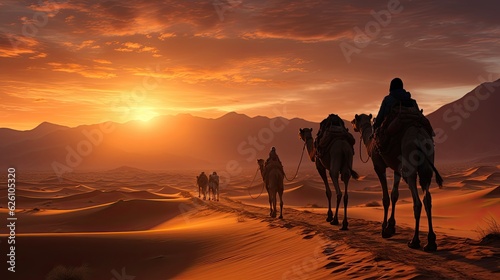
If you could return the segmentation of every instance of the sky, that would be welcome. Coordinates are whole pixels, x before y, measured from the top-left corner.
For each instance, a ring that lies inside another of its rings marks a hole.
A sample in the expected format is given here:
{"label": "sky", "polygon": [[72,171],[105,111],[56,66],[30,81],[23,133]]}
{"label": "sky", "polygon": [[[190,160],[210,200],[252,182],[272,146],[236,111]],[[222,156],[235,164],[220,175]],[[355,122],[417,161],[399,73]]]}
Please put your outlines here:
{"label": "sky", "polygon": [[267,0],[101,1],[83,0],[15,1],[3,0],[0,5],[0,126],[21,130],[31,129],[44,121],[70,126],[108,121],[124,122],[137,119],[146,120],[161,115],[190,114],[214,119],[232,111],[250,115],[296,117],[319,122],[332,112],[351,120],[356,113],[376,113],[393,77],[400,77],[426,114],[468,93],[480,83],[500,79],[500,22],[498,1],[436,1],[394,0],[386,1],[336,0]]}

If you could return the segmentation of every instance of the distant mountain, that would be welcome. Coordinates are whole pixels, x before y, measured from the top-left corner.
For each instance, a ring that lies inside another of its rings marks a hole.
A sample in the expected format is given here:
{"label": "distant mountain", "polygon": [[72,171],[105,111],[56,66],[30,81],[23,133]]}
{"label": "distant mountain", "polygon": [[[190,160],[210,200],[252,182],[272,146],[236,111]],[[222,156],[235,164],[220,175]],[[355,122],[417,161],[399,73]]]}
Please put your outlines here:
{"label": "distant mountain", "polygon": [[20,131],[7,128],[0,128],[0,146],[5,146],[17,142],[28,139],[34,139],[39,138],[55,131],[68,129],[69,127],[58,125],[47,122],[43,122],[33,129],[24,131]]}
{"label": "distant mountain", "polygon": [[[188,169],[215,166],[233,173],[243,166],[256,166],[256,158],[266,158],[271,147],[275,145],[283,161],[291,169],[298,164],[303,143],[298,137],[298,129],[304,127],[313,127],[317,132],[318,124],[300,119],[289,120],[284,118],[251,117],[235,113],[229,113],[217,119],[207,119],[184,114],[173,116],[160,116],[149,122],[133,121],[123,124],[112,123],[80,126],[75,128],[55,129],[51,132],[32,134],[15,130],[19,139],[11,139],[7,144],[0,146],[2,157],[1,167],[13,166],[24,170],[58,170],[63,173],[72,170],[104,170],[127,166],[144,169]],[[44,125],[34,130],[50,126]]]}
{"label": "distant mountain", "polygon": [[428,115],[436,133],[436,158],[443,160],[470,160],[492,156],[500,155],[500,79],[493,82],[483,83],[459,99],[443,106],[436,111]]}
{"label": "distant mountain", "polygon": [[[185,114],[173,116],[160,116],[146,123],[139,121],[132,121],[124,124],[106,123],[91,125],[84,125],[73,128],[44,123],[32,130],[26,131],[17,131],[9,129],[0,129],[0,154],[2,158],[0,168],[12,166],[26,170],[58,170],[63,173],[72,170],[108,170],[116,168],[127,171],[127,168],[152,169],[212,169],[237,174],[241,168],[256,168],[256,159],[267,158],[270,147],[275,146],[287,172],[295,171],[301,155],[303,143],[298,136],[298,130],[305,127],[312,128],[315,135],[320,124],[297,118],[288,119],[281,117],[271,118],[259,116],[251,117],[233,112],[216,119],[208,119]],[[460,99],[442,107],[428,116],[436,132],[436,155],[438,160],[470,160],[500,155],[500,131],[497,123],[500,118],[500,102],[499,81],[483,84]],[[352,131],[351,124],[346,121],[346,125],[357,140],[354,159],[354,168],[368,167],[359,162],[359,134]],[[302,167],[314,168],[306,153]],[[366,152],[364,146],[361,152],[366,158]]]}

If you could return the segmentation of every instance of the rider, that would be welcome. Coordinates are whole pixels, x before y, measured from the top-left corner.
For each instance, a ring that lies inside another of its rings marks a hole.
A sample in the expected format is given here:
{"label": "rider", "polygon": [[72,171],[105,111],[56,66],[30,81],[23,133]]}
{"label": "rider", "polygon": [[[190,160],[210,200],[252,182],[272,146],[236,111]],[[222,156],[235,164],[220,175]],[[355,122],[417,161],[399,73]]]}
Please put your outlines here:
{"label": "rider", "polygon": [[283,175],[283,177],[285,173],[284,172],[283,166],[276,152],[276,148],[273,146],[271,149],[270,153],[269,151],[269,156],[265,163],[265,168],[264,177],[266,181],[266,188],[268,185],[268,178],[267,174],[269,169],[271,169],[267,167],[269,166],[270,168],[272,164],[274,168],[275,167],[278,167]]}
{"label": "rider", "polygon": [[394,78],[390,84],[389,94],[385,97],[382,103],[376,118],[373,126],[373,130],[376,131],[381,125],[385,119],[391,112],[393,106],[399,103],[405,107],[416,107],[417,110],[419,110],[417,102],[411,98],[411,94],[403,88],[403,81],[399,78]]}
{"label": "rider", "polygon": [[[394,106],[399,106],[404,108],[400,108],[397,116],[400,120],[405,119],[411,123],[415,123],[424,128],[431,137],[433,137],[434,133],[431,125],[429,121],[422,113],[418,106],[417,102],[411,98],[411,94],[404,89],[403,82],[400,78],[394,78],[390,84],[389,95],[386,96],[383,101],[373,126],[374,136],[379,147],[379,151],[382,153],[387,153],[392,145],[391,142],[395,138],[390,136],[397,131],[401,132],[404,128],[408,126],[408,122],[404,125],[400,123],[400,127],[396,125],[393,129],[389,130],[390,125],[383,122],[392,114]],[[408,116],[404,117],[400,113],[406,110],[406,108],[411,108],[409,111],[413,117],[408,120]],[[392,119],[387,121],[387,122],[392,121]],[[391,131],[391,130],[396,129],[396,131]]]}

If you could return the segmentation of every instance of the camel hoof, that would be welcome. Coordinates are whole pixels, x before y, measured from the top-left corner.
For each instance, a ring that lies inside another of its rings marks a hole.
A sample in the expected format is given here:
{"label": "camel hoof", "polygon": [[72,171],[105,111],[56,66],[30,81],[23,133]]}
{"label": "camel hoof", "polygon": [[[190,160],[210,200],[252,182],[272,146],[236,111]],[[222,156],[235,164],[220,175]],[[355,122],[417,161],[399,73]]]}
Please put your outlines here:
{"label": "camel hoof", "polygon": [[426,244],[423,249],[426,252],[433,252],[437,251],[437,244],[434,242]]}
{"label": "camel hoof", "polygon": [[409,242],[408,243],[408,247],[414,249],[420,249],[420,242],[419,240],[415,241],[413,240]]}
{"label": "camel hoof", "polygon": [[385,230],[386,232],[392,236],[393,235],[396,233],[396,230],[394,225],[389,225]]}
{"label": "camel hoof", "polygon": [[283,216],[281,215],[280,214],[279,219],[283,219]]}
{"label": "camel hoof", "polygon": [[347,220],[344,220],[342,224],[342,227],[339,229],[344,231],[347,230],[348,230],[348,224]]}
{"label": "camel hoof", "polygon": [[382,233],[382,237],[384,238],[388,238],[392,237],[392,234],[391,234],[385,230],[383,230]]}
{"label": "camel hoof", "polygon": [[330,209],[327,213],[327,217],[326,221],[329,222],[330,222],[334,219],[333,214],[333,213]]}
{"label": "camel hoof", "polygon": [[393,228],[388,227],[386,228],[382,231],[382,237],[384,238],[388,238],[392,237],[395,233],[395,229]]}
{"label": "camel hoof", "polygon": [[330,224],[333,225],[339,225],[339,224],[338,220],[335,220],[335,219],[331,221]]}

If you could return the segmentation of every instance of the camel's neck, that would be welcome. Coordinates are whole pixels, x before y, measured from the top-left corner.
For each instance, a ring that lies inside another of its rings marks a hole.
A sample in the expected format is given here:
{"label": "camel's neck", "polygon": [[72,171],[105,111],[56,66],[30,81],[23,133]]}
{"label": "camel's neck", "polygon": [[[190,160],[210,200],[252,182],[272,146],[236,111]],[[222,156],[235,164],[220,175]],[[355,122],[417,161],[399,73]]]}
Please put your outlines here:
{"label": "camel's neck", "polygon": [[372,132],[373,131],[371,126],[369,125],[367,125],[362,128],[361,133],[364,145],[367,147],[369,147],[373,138],[371,138]]}
{"label": "camel's neck", "polygon": [[264,166],[260,164],[259,163],[259,167],[262,178],[264,179]]}
{"label": "camel's neck", "polygon": [[309,156],[311,160],[311,161],[315,161],[315,155],[316,151],[315,150],[314,143],[313,145],[314,139],[311,137],[310,137],[306,139],[305,142],[308,152]]}

